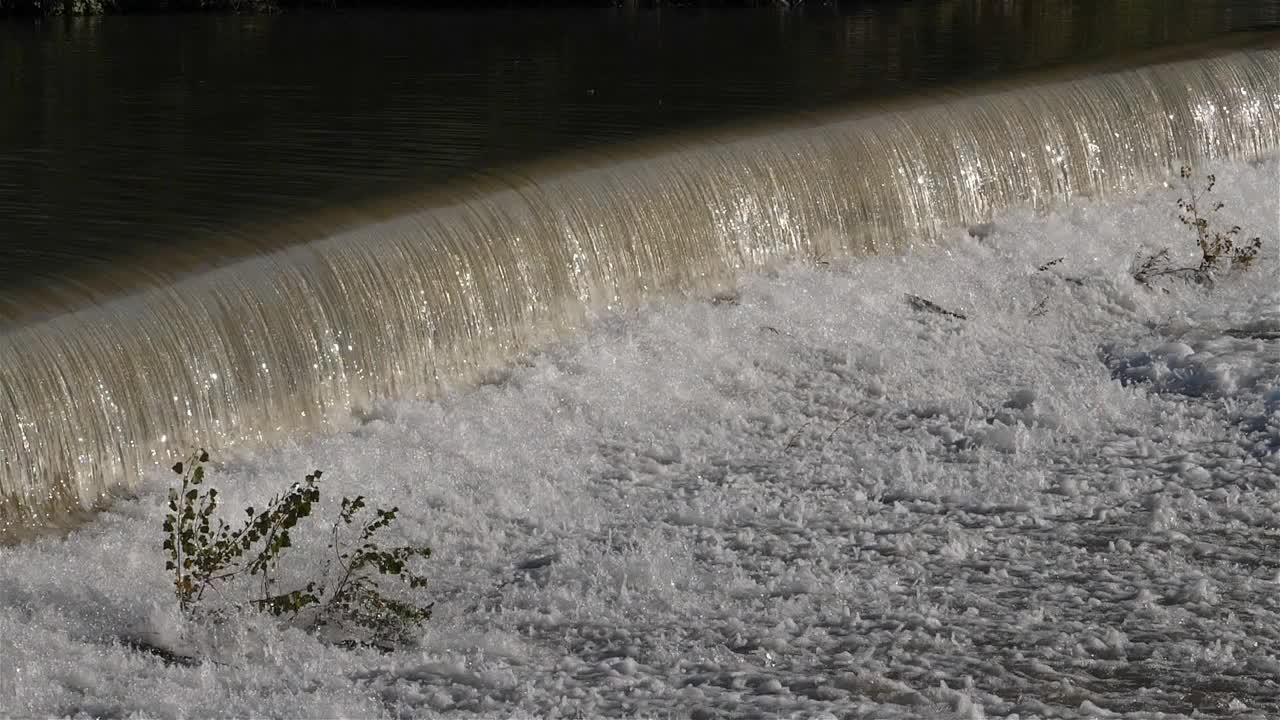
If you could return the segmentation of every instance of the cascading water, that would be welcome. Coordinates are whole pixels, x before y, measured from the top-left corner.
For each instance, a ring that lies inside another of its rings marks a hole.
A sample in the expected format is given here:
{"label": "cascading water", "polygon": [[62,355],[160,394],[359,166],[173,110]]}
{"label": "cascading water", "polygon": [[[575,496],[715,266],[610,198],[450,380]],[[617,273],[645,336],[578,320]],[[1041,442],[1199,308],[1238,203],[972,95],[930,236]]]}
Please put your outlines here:
{"label": "cascading water", "polygon": [[430,394],[445,384],[461,383],[575,325],[600,308],[625,307],[663,292],[706,292],[747,272],[796,255],[900,252],[939,239],[947,230],[1016,204],[1043,207],[1074,195],[1128,192],[1167,176],[1171,165],[1208,158],[1250,158],[1280,147],[1280,51],[1264,49],[843,117],[552,173],[498,187],[476,187],[457,203],[438,204],[274,251],[228,260],[216,270],[183,276],[163,285],[99,298],[92,304],[17,322],[0,336],[0,529],[43,523],[135,481],[144,470],[198,445],[224,447],[330,426],[377,398]]}

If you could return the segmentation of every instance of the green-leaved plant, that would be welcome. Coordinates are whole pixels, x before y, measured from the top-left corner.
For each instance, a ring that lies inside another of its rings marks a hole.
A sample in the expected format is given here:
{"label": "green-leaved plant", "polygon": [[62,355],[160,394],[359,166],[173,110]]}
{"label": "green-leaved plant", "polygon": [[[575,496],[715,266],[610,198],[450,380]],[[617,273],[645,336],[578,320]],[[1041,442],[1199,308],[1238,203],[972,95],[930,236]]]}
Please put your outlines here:
{"label": "green-leaved plant", "polygon": [[[301,586],[281,591],[276,575],[283,555],[294,545],[291,530],[310,515],[319,498],[320,471],[316,470],[259,509],[246,507],[242,524],[235,527],[216,515],[218,496],[216,488],[205,488],[207,453],[202,450],[171,468],[181,478],[179,486],[168,491],[168,510],[163,523],[166,570],[172,572],[176,597],[183,612],[194,617],[207,590],[237,579],[254,578],[258,596],[247,601],[246,605],[276,616],[288,615],[310,627],[336,627],[354,640],[383,646],[405,640],[413,627],[431,617],[431,606],[388,596],[379,581],[384,577],[397,576],[411,591],[425,587],[427,580],[412,569],[412,561],[431,557],[430,548],[410,545],[382,547],[374,536],[397,519],[398,508],[372,508],[373,517],[362,523],[358,521],[367,504],[363,496],[342,499],[338,518],[333,523],[328,547],[333,553],[321,572]],[[351,528],[359,528],[353,542],[343,543]]]}
{"label": "green-leaved plant", "polygon": [[338,520],[333,523],[330,546],[342,571],[327,595],[320,622],[330,625],[352,625],[369,634],[368,640],[379,645],[396,642],[413,626],[430,618],[432,608],[390,598],[382,592],[377,581],[379,577],[397,576],[412,589],[424,588],[427,583],[426,579],[412,570],[410,564],[413,559],[430,557],[431,551],[425,547],[403,546],[382,548],[373,541],[374,534],[394,522],[399,508],[374,509],[374,518],[363,525],[351,546],[343,548],[341,530],[353,524],[357,515],[365,506],[364,496],[358,496],[353,499],[343,498]]}

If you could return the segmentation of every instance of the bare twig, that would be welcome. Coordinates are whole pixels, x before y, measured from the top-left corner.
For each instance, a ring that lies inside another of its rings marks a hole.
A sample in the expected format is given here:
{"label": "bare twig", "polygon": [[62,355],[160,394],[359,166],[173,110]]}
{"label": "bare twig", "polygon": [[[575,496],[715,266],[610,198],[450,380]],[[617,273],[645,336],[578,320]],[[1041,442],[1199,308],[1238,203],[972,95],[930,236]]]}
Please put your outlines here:
{"label": "bare twig", "polygon": [[1280,331],[1274,330],[1253,330],[1237,328],[1232,328],[1224,331],[1224,334],[1239,339],[1252,339],[1268,341],[1273,340],[1280,340]]}
{"label": "bare twig", "polygon": [[801,435],[811,423],[812,419],[806,421],[802,425],[790,438],[784,448],[784,450],[789,450],[798,447],[798,441]]}
{"label": "bare twig", "polygon": [[961,313],[944,308],[933,302],[922,297],[911,294],[906,294],[905,296],[908,303],[916,311],[928,312],[962,320],[968,320],[967,316]]}

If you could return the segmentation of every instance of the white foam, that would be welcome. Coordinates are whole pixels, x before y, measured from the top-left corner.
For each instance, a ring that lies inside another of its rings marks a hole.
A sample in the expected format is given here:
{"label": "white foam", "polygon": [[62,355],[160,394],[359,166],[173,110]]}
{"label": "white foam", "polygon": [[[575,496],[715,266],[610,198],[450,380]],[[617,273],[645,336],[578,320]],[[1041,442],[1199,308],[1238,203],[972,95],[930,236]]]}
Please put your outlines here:
{"label": "white foam", "polygon": [[[1116,204],[1081,202],[1049,215],[1006,213],[979,240],[958,227],[950,250],[913,258],[879,257],[821,269],[794,267],[744,281],[734,303],[672,302],[597,321],[591,333],[541,354],[494,382],[438,402],[385,404],[352,431],[222,460],[212,478],[229,512],[257,502],[314,468],[325,469],[325,516],[343,493],[402,507],[398,536],[436,549],[428,565],[437,612],[414,647],[390,654],[328,646],[312,635],[243,613],[213,631],[186,624],[167,588],[160,548],[164,476],[78,532],[0,550],[0,709],[15,716],[275,717],[562,716],[1094,717],[1280,712],[1273,690],[1280,656],[1274,528],[1280,520],[1280,346],[1264,332],[1279,326],[1277,161],[1214,168],[1229,220],[1263,236],[1265,256],[1251,272],[1217,286],[1143,290],[1126,273],[1142,243],[1191,248],[1168,189]],[[303,572],[323,559],[323,527],[296,537]],[[965,321],[911,308],[904,292],[968,316]],[[204,660],[190,667],[135,649],[140,643]]]}

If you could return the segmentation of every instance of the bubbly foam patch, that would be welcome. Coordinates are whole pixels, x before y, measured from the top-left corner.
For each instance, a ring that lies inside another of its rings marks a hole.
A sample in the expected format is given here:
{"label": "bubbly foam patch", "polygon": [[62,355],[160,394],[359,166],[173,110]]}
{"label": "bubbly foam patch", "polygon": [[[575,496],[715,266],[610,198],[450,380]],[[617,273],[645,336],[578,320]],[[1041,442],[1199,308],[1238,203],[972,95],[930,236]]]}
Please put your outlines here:
{"label": "bubbly foam patch", "polygon": [[[415,646],[387,654],[326,644],[314,636],[244,612],[215,627],[191,624],[178,614],[159,551],[165,476],[154,476],[92,524],[69,535],[0,550],[0,707],[17,716],[525,717],[606,716],[1137,717],[1280,714],[1274,691],[1280,659],[1275,526],[1280,522],[1280,416],[1277,161],[1216,167],[1226,218],[1263,237],[1265,256],[1249,274],[1221,280],[1212,292],[1191,285],[1144,290],[1127,273],[1142,243],[1193,249],[1167,188],[1125,202],[1080,202],[1044,216],[1025,211],[1001,214],[980,238],[954,227],[950,249],[916,257],[879,257],[751,276],[718,302],[668,301],[597,319],[588,332],[489,378],[489,383],[430,402],[382,403],[350,429],[271,450],[222,455],[211,478],[232,514],[318,467],[325,471],[324,517],[343,493],[402,506],[398,537],[434,547],[425,597],[438,603]],[[295,537],[299,562],[285,578],[300,578],[324,560],[324,526]],[[910,293],[964,320],[907,302]]]}

